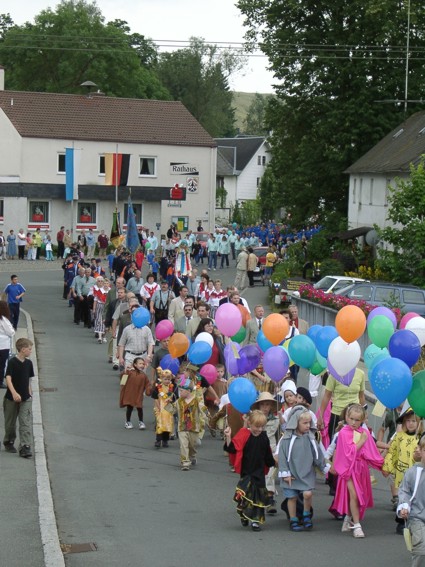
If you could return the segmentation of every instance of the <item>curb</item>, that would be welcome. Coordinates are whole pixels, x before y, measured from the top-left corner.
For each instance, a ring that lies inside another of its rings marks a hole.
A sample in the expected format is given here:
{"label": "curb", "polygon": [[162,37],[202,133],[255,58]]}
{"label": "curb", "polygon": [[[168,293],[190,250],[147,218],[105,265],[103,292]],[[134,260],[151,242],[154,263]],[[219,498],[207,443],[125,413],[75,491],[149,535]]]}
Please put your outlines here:
{"label": "curb", "polygon": [[[54,508],[45,450],[38,373],[38,364],[36,351],[34,347],[33,355],[31,359],[33,363],[35,376],[32,381],[33,399],[32,407],[33,413],[33,431],[36,477],[40,532],[43,550],[45,567],[65,567],[65,560],[60,545]],[[21,312],[26,318],[28,338],[32,341],[35,347],[35,343],[32,320],[28,312],[21,308]]]}

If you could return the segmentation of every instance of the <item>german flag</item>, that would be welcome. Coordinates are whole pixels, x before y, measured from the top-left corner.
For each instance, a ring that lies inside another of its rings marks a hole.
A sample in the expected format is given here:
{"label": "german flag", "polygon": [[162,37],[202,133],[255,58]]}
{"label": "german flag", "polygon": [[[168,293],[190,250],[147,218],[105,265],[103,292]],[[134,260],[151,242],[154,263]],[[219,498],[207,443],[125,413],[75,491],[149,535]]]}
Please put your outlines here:
{"label": "german flag", "polygon": [[122,154],[115,153],[111,154],[105,154],[105,185],[120,186],[126,186],[128,182],[129,165],[130,159],[130,154]]}

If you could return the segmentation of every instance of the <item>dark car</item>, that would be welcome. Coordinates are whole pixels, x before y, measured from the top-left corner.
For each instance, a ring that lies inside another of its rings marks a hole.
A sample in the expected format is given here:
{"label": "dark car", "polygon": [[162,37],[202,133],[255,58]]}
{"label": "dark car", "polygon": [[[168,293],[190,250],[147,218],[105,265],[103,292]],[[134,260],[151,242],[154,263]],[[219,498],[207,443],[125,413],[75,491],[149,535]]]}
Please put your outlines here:
{"label": "dark car", "polygon": [[398,304],[404,312],[414,312],[421,316],[425,316],[425,290],[415,286],[404,284],[399,284],[388,282],[363,282],[350,285],[337,292],[338,294],[354,300],[363,300],[373,305],[380,306],[391,304],[391,305]]}

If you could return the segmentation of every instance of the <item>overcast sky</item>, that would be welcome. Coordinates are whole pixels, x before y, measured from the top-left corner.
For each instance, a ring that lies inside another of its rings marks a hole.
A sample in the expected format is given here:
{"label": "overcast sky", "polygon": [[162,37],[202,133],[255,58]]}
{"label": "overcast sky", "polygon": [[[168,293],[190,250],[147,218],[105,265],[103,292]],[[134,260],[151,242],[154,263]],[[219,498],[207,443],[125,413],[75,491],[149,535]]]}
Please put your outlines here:
{"label": "overcast sky", "polygon": [[[242,42],[244,33],[240,11],[234,5],[234,0],[154,0],[98,0],[97,4],[106,20],[122,19],[128,22],[132,32],[139,33],[154,40],[180,40],[187,41],[191,36],[202,37],[208,42]],[[267,93],[272,91],[273,76],[266,69],[268,60],[264,57],[250,57],[245,69],[231,80],[231,88],[237,91]],[[34,16],[44,9],[50,7],[54,9],[58,2],[54,0],[1,0],[0,13],[9,13],[16,24],[20,25],[27,21],[33,21]]]}

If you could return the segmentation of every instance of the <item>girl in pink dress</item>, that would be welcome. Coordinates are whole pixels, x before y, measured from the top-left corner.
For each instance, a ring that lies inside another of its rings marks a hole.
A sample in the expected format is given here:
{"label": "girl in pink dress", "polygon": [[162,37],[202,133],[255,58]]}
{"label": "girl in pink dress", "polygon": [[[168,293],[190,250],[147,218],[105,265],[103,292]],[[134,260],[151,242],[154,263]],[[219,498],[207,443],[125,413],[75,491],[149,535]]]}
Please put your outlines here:
{"label": "girl in pink dress", "polygon": [[381,471],[384,460],[377,449],[374,441],[368,430],[362,426],[365,419],[365,411],[360,404],[352,404],[348,409],[346,415],[347,424],[339,431],[333,465],[333,472],[339,475],[333,506],[340,515],[345,515],[341,532],[347,532],[352,530],[354,538],[364,538],[364,533],[359,522],[364,516],[366,508],[373,508],[373,499],[369,469],[369,465]]}

